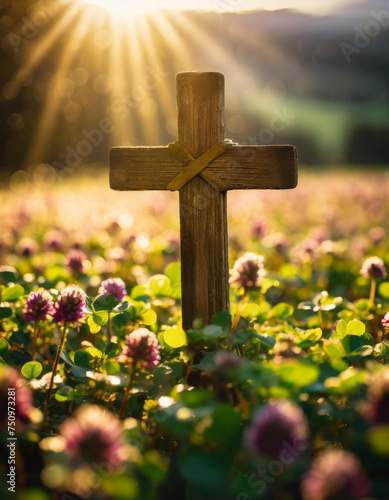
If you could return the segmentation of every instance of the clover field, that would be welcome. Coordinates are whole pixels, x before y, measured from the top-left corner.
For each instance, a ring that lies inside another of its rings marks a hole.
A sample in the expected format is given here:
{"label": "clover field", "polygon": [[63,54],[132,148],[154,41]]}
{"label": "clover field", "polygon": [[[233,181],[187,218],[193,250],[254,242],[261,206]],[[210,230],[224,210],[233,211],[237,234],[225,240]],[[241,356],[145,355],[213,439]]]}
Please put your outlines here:
{"label": "clover field", "polygon": [[220,311],[208,326],[196,319],[191,330],[183,331],[180,322],[180,284],[178,196],[171,193],[119,193],[110,191],[104,175],[76,176],[55,184],[52,173],[37,169],[30,178],[0,191],[0,315],[1,481],[1,497],[22,500],[77,499],[81,498],[122,500],[185,499],[288,500],[389,499],[389,280],[389,178],[382,170],[302,172],[296,191],[235,192],[228,195],[230,268],[249,252],[263,257],[257,286],[252,286],[238,268],[238,279],[231,284],[231,315]]}

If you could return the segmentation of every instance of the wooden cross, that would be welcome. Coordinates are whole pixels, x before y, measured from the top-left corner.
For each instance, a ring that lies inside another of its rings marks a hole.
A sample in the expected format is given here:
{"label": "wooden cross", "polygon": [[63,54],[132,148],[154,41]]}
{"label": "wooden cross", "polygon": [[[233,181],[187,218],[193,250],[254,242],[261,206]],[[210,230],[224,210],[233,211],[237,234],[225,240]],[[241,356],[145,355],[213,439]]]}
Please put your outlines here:
{"label": "wooden cross", "polygon": [[225,142],[224,115],[224,75],[217,73],[184,72],[177,75],[178,142],[165,147],[117,147],[110,150],[110,187],[115,190],[179,190],[181,249],[181,280],[183,329],[191,328],[194,319],[201,318],[207,323],[216,312],[229,311],[229,278],[226,191],[236,189],[291,189],[297,186],[297,149],[291,145],[271,146],[242,146]]}

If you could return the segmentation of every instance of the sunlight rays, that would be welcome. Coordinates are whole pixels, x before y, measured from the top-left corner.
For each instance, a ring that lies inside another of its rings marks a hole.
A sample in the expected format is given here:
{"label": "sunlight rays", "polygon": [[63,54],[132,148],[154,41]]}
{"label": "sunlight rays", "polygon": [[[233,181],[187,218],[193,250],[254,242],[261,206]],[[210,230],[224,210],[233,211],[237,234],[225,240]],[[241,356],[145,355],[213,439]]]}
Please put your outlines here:
{"label": "sunlight rays", "polygon": [[58,22],[54,23],[46,34],[43,41],[34,45],[34,50],[29,50],[28,58],[25,58],[25,62],[21,64],[21,66],[8,83],[8,85],[16,90],[18,86],[17,82],[21,74],[26,72],[30,73],[36,69],[52,49],[54,45],[76,17],[79,12],[79,7],[75,4],[73,4]]}
{"label": "sunlight rays", "polygon": [[[227,64],[236,75],[247,85],[251,78],[232,57],[227,48],[221,45],[216,34],[211,34],[182,11],[167,11],[152,9],[157,3],[152,1],[142,4],[143,13],[134,8],[135,2],[127,2],[129,16],[116,17],[113,13],[115,1],[108,10],[103,0],[98,3],[84,0],[73,4],[59,11],[50,28],[41,32],[26,50],[21,70],[36,71],[51,51],[56,50],[55,66],[42,83],[47,91],[43,98],[38,98],[36,124],[25,157],[26,166],[53,161],[50,157],[53,153],[60,156],[53,159],[63,161],[69,148],[76,150],[78,144],[85,141],[85,131],[95,130],[103,119],[112,122],[111,131],[103,136],[104,145],[156,145],[165,143],[167,134],[171,139],[176,139],[176,107],[174,87],[175,73],[182,71],[217,71]],[[195,43],[207,56],[200,66],[196,63],[191,48]],[[99,156],[97,146],[81,159],[88,163]],[[56,145],[58,132],[65,133],[66,141],[61,152]]]}
{"label": "sunlight rays", "polygon": [[178,20],[176,27],[179,37],[180,31],[183,35],[185,33],[197,41],[198,45],[209,49],[211,46],[210,57],[212,63],[213,71],[218,71],[220,65],[223,61],[223,67],[227,63],[231,70],[232,75],[238,73],[240,78],[245,79],[242,81],[250,80],[251,76],[247,71],[243,69],[239,62],[234,60],[220,43],[218,43],[216,39],[210,36],[204,29],[202,30],[190,19],[182,12],[178,12],[177,15]]}
{"label": "sunlight rays", "polygon": [[156,11],[161,8],[160,3],[156,0],[142,0],[142,2],[130,0],[85,0],[83,1],[95,7],[99,7],[107,11],[114,17],[122,18],[144,13]]}
{"label": "sunlight rays", "polygon": [[68,73],[72,63],[77,57],[79,48],[88,35],[88,25],[85,21],[89,13],[80,10],[77,24],[73,29],[72,37],[68,38],[62,52],[59,57],[57,65],[57,70],[54,77],[53,87],[37,123],[36,129],[31,142],[31,146],[26,157],[28,163],[38,162],[44,151],[52,141],[59,115],[62,111],[60,104],[60,100],[66,101],[67,97],[67,92],[66,85]]}
{"label": "sunlight rays", "polygon": [[[143,43],[142,46],[146,59],[152,68],[160,67],[167,77],[170,77],[170,81],[172,80],[171,67],[164,66],[165,60],[159,57],[161,51],[157,49],[157,44],[152,42],[152,33],[151,28],[154,28],[154,23],[144,17],[141,24],[141,32],[146,43]],[[169,117],[172,110],[175,110],[176,105],[174,93],[169,91],[166,77],[162,85],[161,83],[156,85],[153,93],[156,94],[158,106],[163,117]],[[160,127],[166,126],[166,123],[160,123],[155,119],[150,121],[146,119],[141,121],[143,129],[146,133],[150,126],[152,126],[154,132],[159,139],[159,143],[161,142],[160,135]],[[162,17],[158,15],[158,19]]]}
{"label": "sunlight rays", "polygon": [[[115,30],[113,21],[111,19],[110,26],[113,36],[112,41],[112,45],[116,50],[109,50],[109,73],[112,79],[112,85],[110,91],[111,103],[120,96],[122,96],[126,94],[128,90],[127,67],[127,58],[125,52],[127,44],[127,37],[123,36],[121,31]],[[131,133],[128,120],[122,120],[120,126],[115,128],[112,139],[115,142],[123,145]]]}
{"label": "sunlight rays", "polygon": [[192,57],[188,48],[185,44],[184,40],[178,36],[177,29],[172,25],[172,21],[178,26],[181,21],[178,13],[174,13],[173,18],[171,22],[167,15],[155,17],[155,27],[166,44],[177,53],[177,58],[180,63],[179,71],[186,71],[192,69]]}
{"label": "sunlight rays", "polygon": [[49,32],[45,34],[44,42],[35,47],[34,51],[30,51],[29,57],[26,63],[23,67],[23,69],[33,70],[36,66],[40,64],[49,51],[52,50],[54,45],[65,31],[69,29],[75,19],[80,12],[80,8],[77,4],[73,4],[54,25],[50,28]]}

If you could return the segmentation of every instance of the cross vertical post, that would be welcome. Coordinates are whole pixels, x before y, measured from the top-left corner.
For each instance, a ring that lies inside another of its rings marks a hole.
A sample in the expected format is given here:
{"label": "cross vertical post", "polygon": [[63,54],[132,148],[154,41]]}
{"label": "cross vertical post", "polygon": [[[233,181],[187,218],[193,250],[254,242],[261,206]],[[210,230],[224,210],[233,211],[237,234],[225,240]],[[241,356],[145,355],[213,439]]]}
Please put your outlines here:
{"label": "cross vertical post", "polygon": [[[218,191],[200,176],[197,176],[180,189],[181,274],[183,329],[191,328],[194,319],[201,318],[207,323],[215,313],[229,310],[227,213],[226,191]],[[218,73],[203,73],[189,72],[177,74],[178,139],[195,159],[199,157],[217,143],[225,139],[224,124],[224,76]]]}
{"label": "cross vertical post", "polygon": [[186,72],[177,74],[178,141],[165,146],[147,147],[143,146],[121,147],[112,148],[110,152],[110,185],[112,189],[123,191],[156,190],[179,190],[181,237],[181,270],[182,322],[184,330],[191,328],[194,319],[201,318],[205,323],[209,323],[213,315],[229,309],[229,286],[226,191],[238,189],[293,189],[297,184],[297,149],[290,145],[238,145],[224,140],[224,75],[217,73]]}

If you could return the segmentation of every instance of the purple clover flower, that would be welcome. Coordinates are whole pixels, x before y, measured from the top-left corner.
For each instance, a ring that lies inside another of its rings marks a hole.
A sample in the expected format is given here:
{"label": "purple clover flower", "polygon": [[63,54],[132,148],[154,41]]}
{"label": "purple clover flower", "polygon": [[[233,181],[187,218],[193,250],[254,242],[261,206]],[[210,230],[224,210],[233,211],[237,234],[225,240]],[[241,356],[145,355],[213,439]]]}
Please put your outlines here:
{"label": "purple clover flower", "polygon": [[381,321],[382,325],[386,328],[389,328],[389,312],[387,313],[386,313],[384,317],[383,317]]}
{"label": "purple clover flower", "polygon": [[72,272],[84,274],[86,270],[85,262],[86,264],[87,257],[82,250],[73,248],[69,250],[66,256],[65,261],[65,266]]}
{"label": "purple clover flower", "polygon": [[36,254],[39,248],[37,243],[32,239],[28,237],[26,237],[21,239],[17,245],[16,252],[22,257],[30,258],[35,254]]}
{"label": "purple clover flower", "polygon": [[305,450],[308,436],[308,426],[306,418],[300,407],[287,400],[279,400],[273,404],[268,404],[256,413],[248,430],[246,443],[248,448],[254,456],[263,457],[279,460],[283,453],[299,453]]}
{"label": "purple clover flower", "polygon": [[23,310],[24,318],[27,322],[34,321],[41,321],[47,319],[47,315],[52,315],[54,311],[52,296],[48,291],[44,290],[39,291],[30,293]]}
{"label": "purple clover flower", "polygon": [[372,279],[385,279],[387,275],[384,262],[381,258],[374,256],[376,257],[370,257],[365,260],[363,264],[361,269],[361,273],[364,277]]}
{"label": "purple clover flower", "polygon": [[264,276],[263,256],[253,253],[247,253],[236,261],[231,273],[230,282],[231,285],[235,285],[239,287],[243,287],[245,291],[252,290],[258,290],[261,285],[261,281]]}
{"label": "purple clover flower", "polygon": [[289,244],[288,238],[282,233],[273,233],[268,236],[264,242],[268,247],[276,249],[275,250],[275,251],[282,254],[283,253],[287,250],[290,245]]}
{"label": "purple clover flower", "polygon": [[126,336],[126,340],[121,353],[118,358],[118,361],[135,367],[138,362],[142,362],[142,366],[148,371],[152,372],[158,364],[160,360],[159,351],[161,347],[158,343],[158,339],[154,333],[145,328],[140,328],[135,330]]}
{"label": "purple clover flower", "polygon": [[332,500],[337,499],[348,500],[352,500],[366,497],[370,490],[370,486],[359,461],[356,456],[347,451],[332,449],[328,449],[321,454],[314,462],[312,467],[303,477],[301,488],[303,500]]}
{"label": "purple clover flower", "polygon": [[306,258],[315,259],[319,251],[320,247],[320,245],[318,241],[312,238],[306,237],[298,246],[298,254],[301,260],[306,260]]}
{"label": "purple clover flower", "polygon": [[255,239],[260,239],[264,237],[266,231],[265,230],[266,225],[265,221],[261,220],[257,220],[252,224],[251,231],[252,237]]}
{"label": "purple clover flower", "polygon": [[8,389],[15,389],[15,404],[16,430],[20,430],[22,423],[30,420],[35,409],[33,405],[33,399],[31,390],[28,387],[15,369],[5,365],[0,365],[0,422],[6,424],[8,415],[8,397],[9,399]]}
{"label": "purple clover flower", "polygon": [[329,240],[330,238],[328,231],[328,230],[322,227],[316,227],[310,232],[309,236],[311,240],[315,241],[319,244],[321,244],[325,241]]}
{"label": "purple clover flower", "polygon": [[377,424],[389,425],[389,367],[375,374],[370,383],[367,392],[367,404],[365,414],[367,419],[371,421],[372,423]]}
{"label": "purple clover flower", "polygon": [[53,231],[49,233],[44,237],[44,244],[45,248],[52,251],[59,252],[62,250],[64,241],[64,237],[62,233],[59,231]]}
{"label": "purple clover flower", "polygon": [[229,371],[239,369],[243,364],[243,359],[235,354],[227,350],[223,350],[216,353],[213,359],[215,364],[212,370],[212,375],[221,375],[228,374]]}
{"label": "purple clover flower", "polygon": [[72,323],[79,324],[79,320],[85,317],[86,294],[82,289],[75,285],[70,285],[63,290],[57,300],[54,307],[55,309],[53,316],[54,323],[55,322],[63,324],[68,323]]}
{"label": "purple clover flower", "polygon": [[64,452],[78,464],[86,464],[90,465],[94,463],[100,464],[104,463],[116,468],[120,465],[124,458],[124,442],[122,426],[116,416],[96,405],[87,405],[78,409],[72,417],[68,418],[60,425],[59,430],[60,434],[65,440]]}
{"label": "purple clover flower", "polygon": [[100,286],[98,292],[99,294],[106,295],[112,294],[115,300],[115,301],[122,302],[126,296],[127,292],[125,284],[120,278],[111,278],[103,281]]}

